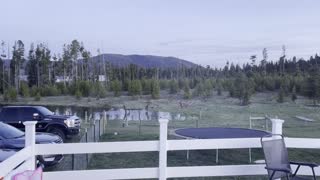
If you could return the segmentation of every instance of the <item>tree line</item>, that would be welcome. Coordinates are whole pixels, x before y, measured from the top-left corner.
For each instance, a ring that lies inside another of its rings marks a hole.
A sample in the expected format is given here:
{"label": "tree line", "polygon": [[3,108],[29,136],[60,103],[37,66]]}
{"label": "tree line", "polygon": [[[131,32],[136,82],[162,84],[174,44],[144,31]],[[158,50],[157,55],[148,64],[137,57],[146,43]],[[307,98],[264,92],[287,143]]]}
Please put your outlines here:
{"label": "tree line", "polygon": [[[170,94],[179,94],[182,98],[189,99],[195,97],[206,99],[214,94],[221,95],[227,91],[230,97],[238,98],[241,105],[246,105],[250,103],[250,97],[257,92],[273,91],[278,93],[277,101],[282,104],[288,96],[294,102],[299,95],[310,97],[315,105],[320,98],[320,75],[319,70],[320,58],[317,54],[306,60],[301,58],[287,58],[285,46],[281,47],[283,52],[279,59],[270,61],[268,57],[268,51],[265,47],[262,51],[262,59],[258,60],[256,55],[251,55],[248,59],[248,63],[241,65],[227,62],[223,68],[213,68],[209,66],[204,67],[199,65],[188,68],[183,66],[168,68],[146,68],[131,64],[125,67],[114,66],[104,59],[98,50],[98,56],[94,59],[91,54],[81,42],[74,40],[68,44],[63,45],[61,54],[52,54],[49,48],[45,43],[31,44],[28,52],[25,52],[25,44],[19,40],[14,43],[13,47],[7,49],[8,45],[2,41],[1,45],[0,68],[0,91],[5,101],[15,100],[19,94],[24,97],[33,96],[37,101],[43,96],[72,95],[78,98],[85,97],[91,97],[102,98],[107,97],[109,91],[115,96],[127,95],[137,97],[144,95],[149,95],[155,99],[160,98],[160,91],[166,91]],[[23,74],[27,75],[27,79],[20,80]]]}

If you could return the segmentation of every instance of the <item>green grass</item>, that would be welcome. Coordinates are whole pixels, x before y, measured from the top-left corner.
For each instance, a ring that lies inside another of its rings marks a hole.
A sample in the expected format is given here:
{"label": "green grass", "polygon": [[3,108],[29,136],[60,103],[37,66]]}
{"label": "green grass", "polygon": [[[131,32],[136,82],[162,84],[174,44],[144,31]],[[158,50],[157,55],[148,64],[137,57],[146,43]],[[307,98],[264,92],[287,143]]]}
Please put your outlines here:
{"label": "green grass", "polygon": [[[193,118],[189,118],[185,120],[175,120],[169,122],[169,132],[176,128],[195,127],[198,120],[199,127],[210,127],[214,126],[221,127],[238,127],[249,128],[249,116],[262,116],[267,115],[271,117],[277,117],[284,120],[283,131],[286,136],[295,137],[306,137],[319,138],[320,120],[319,111],[317,107],[305,106],[311,101],[300,96],[296,103],[288,101],[279,105],[276,101],[276,94],[270,93],[260,93],[251,98],[252,103],[248,106],[239,106],[237,99],[230,98],[226,96],[213,96],[205,101],[198,99],[189,100],[189,101],[182,100],[177,96],[168,97],[165,99],[151,100],[151,107],[155,110],[182,114],[189,116],[198,116],[201,108],[202,114],[202,119]],[[89,169],[105,169],[126,168],[149,167],[158,167],[158,152],[144,152],[142,153],[125,153],[95,154],[90,163]],[[126,141],[149,140],[158,140],[159,132],[159,125],[157,121],[142,121],[141,130],[139,135],[139,121],[129,121],[129,126],[122,128],[122,121],[112,120],[108,121],[107,134],[103,136],[102,141]],[[215,150],[202,150],[200,151],[190,151],[190,157],[188,161],[186,158],[186,151],[176,151],[168,152],[168,166],[194,166],[217,165],[215,161]],[[219,164],[225,165],[236,164],[248,164],[248,149],[237,149],[235,150],[219,150]],[[289,155],[291,160],[300,161],[316,162],[320,163],[320,154],[319,150],[289,149]],[[147,101],[144,99],[124,101],[115,105],[125,104],[127,108],[144,107]],[[177,178],[180,179],[194,179],[198,180],[221,179],[265,179],[265,177],[254,177],[226,177],[204,178]],[[264,159],[261,149],[252,149],[252,160]],[[265,121],[254,121],[254,128],[261,129],[265,129]],[[314,122],[305,122],[294,118],[298,115],[316,120]],[[189,106],[181,109],[179,101],[189,104]],[[168,139],[176,139],[172,135]],[[269,123],[269,130],[271,127],[271,123]],[[117,132],[118,135],[113,134]]]}

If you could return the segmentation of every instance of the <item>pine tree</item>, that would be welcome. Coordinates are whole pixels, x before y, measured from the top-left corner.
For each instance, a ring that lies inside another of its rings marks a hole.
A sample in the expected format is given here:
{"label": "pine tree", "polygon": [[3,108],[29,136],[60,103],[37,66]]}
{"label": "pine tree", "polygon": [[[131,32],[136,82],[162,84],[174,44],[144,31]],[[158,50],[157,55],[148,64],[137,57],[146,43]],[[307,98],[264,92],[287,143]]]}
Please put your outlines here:
{"label": "pine tree", "polygon": [[159,82],[157,80],[153,79],[151,85],[152,89],[152,93],[151,94],[153,99],[159,99],[160,95],[160,89]]}
{"label": "pine tree", "polygon": [[184,99],[190,99],[191,97],[190,89],[188,84],[186,84],[184,88]]}
{"label": "pine tree", "polygon": [[217,95],[220,96],[222,95],[222,86],[220,81],[218,80],[217,79],[216,87]]}
{"label": "pine tree", "polygon": [[29,87],[31,87],[35,85],[37,85],[38,80],[37,77],[38,79],[37,72],[37,61],[35,55],[35,51],[33,42],[30,47],[28,58],[27,68],[28,76],[28,83]]}
{"label": "pine tree", "polygon": [[78,68],[78,59],[80,55],[80,48],[81,48],[80,44],[77,40],[73,40],[70,45],[70,54],[72,61],[72,72],[71,70],[72,78],[75,82],[76,81],[79,79]]}
{"label": "pine tree", "polygon": [[16,88],[16,91],[18,91],[20,86],[20,70],[22,65],[24,61],[24,45],[22,41],[21,40],[17,40],[19,41],[16,41],[14,46],[13,47],[13,54],[12,59],[10,64],[11,74],[11,78],[12,80],[11,84]]}
{"label": "pine tree", "polygon": [[279,103],[283,103],[284,101],[285,94],[285,90],[284,90],[283,86],[281,86],[279,92],[278,93],[278,97],[277,102]]}
{"label": "pine tree", "polygon": [[296,101],[297,97],[296,90],[296,86],[293,86],[291,97],[291,99],[294,103]]}
{"label": "pine tree", "polygon": [[121,85],[120,81],[116,80],[114,80],[114,82],[113,80],[111,84],[112,86],[112,91],[114,92],[114,96],[118,97],[119,96],[121,95]]}
{"label": "pine tree", "polygon": [[179,89],[178,83],[174,80],[171,80],[170,83],[170,94],[174,94],[178,93]]}
{"label": "pine tree", "polygon": [[146,95],[150,95],[152,91],[152,81],[151,81],[147,79],[142,79],[141,82],[142,87],[143,91],[143,94]]}
{"label": "pine tree", "polygon": [[208,97],[212,96],[213,86],[210,79],[208,79],[204,81],[204,86],[203,84],[204,88],[203,86],[204,90],[203,95],[204,97]]}
{"label": "pine tree", "polygon": [[128,89],[130,97],[131,96],[140,96],[142,91],[142,87],[140,81],[141,80],[134,80],[130,82],[129,85],[129,89]]}

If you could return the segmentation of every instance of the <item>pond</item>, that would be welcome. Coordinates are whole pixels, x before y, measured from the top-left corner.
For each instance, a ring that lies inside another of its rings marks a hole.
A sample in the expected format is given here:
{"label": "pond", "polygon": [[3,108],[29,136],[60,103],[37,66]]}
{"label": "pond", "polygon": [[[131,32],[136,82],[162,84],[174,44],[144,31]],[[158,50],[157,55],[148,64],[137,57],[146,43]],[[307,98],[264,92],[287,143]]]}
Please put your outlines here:
{"label": "pond", "polygon": [[84,120],[86,116],[91,118],[92,119],[100,119],[103,111],[106,111],[107,116],[109,121],[110,120],[115,120],[138,121],[140,120],[145,121],[156,121],[160,118],[165,118],[171,120],[181,120],[192,119],[196,119],[199,117],[193,116],[188,116],[180,113],[168,112],[159,111],[143,109],[136,109],[114,108],[108,109],[100,108],[96,108],[78,107],[56,106],[45,106],[49,109],[57,114],[63,114],[76,115],[82,119],[83,120]]}

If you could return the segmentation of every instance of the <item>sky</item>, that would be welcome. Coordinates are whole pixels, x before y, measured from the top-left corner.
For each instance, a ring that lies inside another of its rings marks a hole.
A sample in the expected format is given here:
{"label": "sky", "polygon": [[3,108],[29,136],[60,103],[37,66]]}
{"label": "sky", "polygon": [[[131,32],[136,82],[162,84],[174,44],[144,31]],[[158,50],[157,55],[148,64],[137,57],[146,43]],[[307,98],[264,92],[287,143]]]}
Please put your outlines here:
{"label": "sky", "polygon": [[197,64],[221,67],[225,65],[227,61],[242,64],[248,62],[251,55],[258,55],[258,60],[262,59],[262,48],[268,48],[268,61],[277,61],[282,53],[282,46],[285,45],[287,57],[297,56],[299,58],[307,58],[320,52],[320,21],[319,0],[175,0],[45,0],[0,0],[0,39],[6,42],[11,47],[15,40],[23,40],[28,50],[30,43],[47,43],[53,54],[60,54],[64,43],[69,43],[74,39],[81,40],[94,56],[99,48],[102,53],[134,54],[172,56],[188,60]]}

